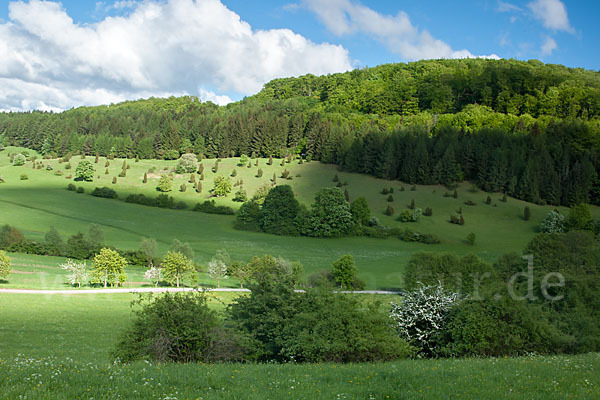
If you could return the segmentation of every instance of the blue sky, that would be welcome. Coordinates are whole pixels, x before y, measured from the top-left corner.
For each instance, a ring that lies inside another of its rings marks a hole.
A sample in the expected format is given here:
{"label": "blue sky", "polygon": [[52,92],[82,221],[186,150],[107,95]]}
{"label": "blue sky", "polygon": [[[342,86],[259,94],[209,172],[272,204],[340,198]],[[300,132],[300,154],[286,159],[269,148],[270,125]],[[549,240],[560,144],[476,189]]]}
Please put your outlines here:
{"label": "blue sky", "polygon": [[342,72],[353,68],[430,58],[492,57],[541,60],[545,62],[599,70],[600,54],[597,50],[600,29],[596,20],[600,12],[600,1],[531,0],[519,1],[484,0],[434,1],[303,0],[279,1],[207,0],[83,1],[65,0],[60,2],[33,0],[29,1],[0,1],[0,71],[0,110],[20,110],[33,109],[58,110],[146,97],[190,94],[222,104],[256,93],[265,82],[278,77]]}

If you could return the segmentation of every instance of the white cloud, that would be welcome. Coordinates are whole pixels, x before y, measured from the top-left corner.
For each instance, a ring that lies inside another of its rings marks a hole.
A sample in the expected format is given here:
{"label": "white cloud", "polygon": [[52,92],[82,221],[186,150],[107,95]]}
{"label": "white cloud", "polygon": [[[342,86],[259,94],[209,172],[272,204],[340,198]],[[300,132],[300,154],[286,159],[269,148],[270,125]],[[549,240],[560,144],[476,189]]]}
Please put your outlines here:
{"label": "white cloud", "polygon": [[223,95],[218,95],[212,91],[205,90],[204,88],[200,88],[199,91],[199,98],[203,101],[210,101],[218,105],[225,105],[232,102],[232,100],[229,96]]}
{"label": "white cloud", "polygon": [[[357,33],[366,33],[382,43],[391,51],[408,60],[413,60],[439,58],[470,58],[476,56],[467,50],[453,50],[447,43],[435,38],[426,30],[420,30],[412,24],[408,15],[400,10],[395,16],[381,14],[359,3],[348,0],[303,0],[304,6],[314,12],[317,16],[330,31],[339,36]],[[499,58],[495,55],[478,57]]]}
{"label": "white cloud", "polygon": [[554,39],[550,37],[546,37],[545,41],[544,42],[541,47],[541,55],[544,56],[551,55],[554,50],[557,49],[557,45]]}
{"label": "white cloud", "polygon": [[534,17],[542,22],[545,27],[549,29],[565,31],[571,33],[575,32],[569,21],[567,11],[565,5],[559,0],[536,0],[527,4],[527,6],[532,12]]}
{"label": "white cloud", "polygon": [[149,0],[137,3],[126,1],[112,4],[131,8],[127,15],[105,18],[97,23],[86,25],[75,24],[58,2],[32,0],[27,3],[19,1],[9,3],[9,20],[0,25],[0,109],[29,109],[33,108],[64,109],[74,106],[106,103],[151,96],[198,94],[209,100],[222,103],[231,100],[226,96],[218,96],[215,92],[235,92],[243,95],[256,93],[265,82],[277,77],[291,76],[309,73],[320,74],[345,71],[352,68],[347,50],[341,46],[324,43],[317,44],[287,29],[255,30],[218,0]]}
{"label": "white cloud", "polygon": [[498,2],[498,7],[497,5],[496,11],[501,12],[521,12],[522,10],[521,8],[511,3],[505,2],[504,2],[500,0]]}

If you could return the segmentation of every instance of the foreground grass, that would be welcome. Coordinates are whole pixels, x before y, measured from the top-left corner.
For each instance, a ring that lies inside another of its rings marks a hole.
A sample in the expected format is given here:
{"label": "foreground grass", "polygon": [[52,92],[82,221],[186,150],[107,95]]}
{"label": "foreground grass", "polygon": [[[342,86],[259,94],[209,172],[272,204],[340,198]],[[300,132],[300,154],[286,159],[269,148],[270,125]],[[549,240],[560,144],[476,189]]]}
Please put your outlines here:
{"label": "foreground grass", "polygon": [[[316,364],[298,365],[290,364],[158,365],[142,362],[126,365],[114,364],[108,355],[123,330],[131,323],[130,302],[135,296],[127,294],[94,294],[66,295],[0,294],[0,398],[71,399],[115,399],[119,398],[140,399],[393,399],[405,398],[536,399],[598,398],[600,394],[600,354],[552,357],[528,357],[508,359],[415,360],[375,364]],[[212,305],[221,309],[237,295],[221,294],[213,296]],[[365,296],[365,302],[373,298]]]}
{"label": "foreground grass", "polygon": [[282,365],[271,364],[179,365],[156,365],[145,363],[126,365],[83,363],[71,359],[18,357],[0,360],[0,372],[5,378],[0,383],[1,398],[72,399],[80,398],[111,399],[123,398],[132,399],[352,399],[449,398],[488,399],[559,399],[572,398],[591,399],[600,397],[600,380],[595,372],[600,368],[600,356],[596,354],[568,357],[528,357],[512,359],[452,360],[408,360],[391,363],[338,365],[334,364]]}

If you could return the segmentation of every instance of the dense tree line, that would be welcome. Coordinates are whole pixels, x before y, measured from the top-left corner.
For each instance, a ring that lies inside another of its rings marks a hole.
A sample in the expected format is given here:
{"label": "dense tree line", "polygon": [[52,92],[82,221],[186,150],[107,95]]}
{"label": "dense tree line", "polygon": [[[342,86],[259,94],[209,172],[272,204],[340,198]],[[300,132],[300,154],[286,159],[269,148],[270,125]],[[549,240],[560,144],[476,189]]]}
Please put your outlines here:
{"label": "dense tree line", "polygon": [[553,204],[568,204],[597,199],[597,177],[600,170],[600,75],[596,72],[539,63],[508,60],[438,60],[387,65],[320,77],[310,76],[273,80],[257,95],[223,107],[189,97],[133,101],[107,106],[77,108],[61,113],[32,112],[0,114],[0,143],[15,144],[35,149],[46,155],[61,155],[80,153],[130,157],[176,159],[183,153],[191,151],[203,157],[226,157],[243,154],[266,157],[299,154],[306,158],[340,165],[347,170],[415,183],[449,183],[466,179],[473,180],[486,190],[505,192],[522,199]]}

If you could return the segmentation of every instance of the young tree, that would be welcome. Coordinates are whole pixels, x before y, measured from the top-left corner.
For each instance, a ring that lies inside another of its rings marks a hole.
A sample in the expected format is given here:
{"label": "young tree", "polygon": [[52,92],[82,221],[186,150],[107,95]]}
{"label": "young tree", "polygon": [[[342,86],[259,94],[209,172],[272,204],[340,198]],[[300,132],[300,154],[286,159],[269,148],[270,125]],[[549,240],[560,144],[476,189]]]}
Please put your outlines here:
{"label": "young tree", "polygon": [[168,192],[172,190],[172,179],[167,175],[161,175],[156,190],[162,192]]}
{"label": "young tree", "polygon": [[192,153],[186,153],[181,156],[176,167],[175,172],[179,174],[186,173],[190,173],[195,172],[197,168],[198,162],[196,155]]}
{"label": "young tree", "polygon": [[0,250],[0,278],[5,279],[11,272],[11,259],[7,256],[5,251],[4,250]]}
{"label": "young tree", "polygon": [[68,272],[67,279],[71,285],[77,284],[79,289],[81,287],[81,283],[87,281],[89,278],[89,272],[87,266],[85,262],[75,262],[71,259],[67,259],[66,263],[60,265],[60,267]]}
{"label": "young tree", "polygon": [[220,279],[227,279],[227,265],[221,260],[215,257],[209,262],[207,271],[210,277],[217,281],[217,288],[220,288]]}
{"label": "young tree", "polygon": [[144,278],[148,279],[155,284],[155,288],[157,287],[159,282],[161,278],[162,270],[160,267],[151,266],[144,274]]}
{"label": "young tree", "polygon": [[231,275],[236,278],[240,281],[240,288],[244,289],[244,283],[249,281],[252,275],[252,268],[250,263],[238,262],[234,262],[231,267]]}
{"label": "young tree", "polygon": [[168,251],[162,262],[162,269],[165,280],[171,284],[175,283],[178,288],[183,280],[184,276],[193,272],[194,268],[192,261],[190,259],[180,252]]}
{"label": "young tree", "polygon": [[86,160],[80,161],[76,168],[75,173],[75,179],[85,181],[93,181],[93,177],[95,173],[95,170],[92,163]]}
{"label": "young tree", "polygon": [[350,210],[352,214],[354,221],[359,224],[364,225],[368,225],[370,220],[370,210],[367,201],[365,197],[361,196],[356,199],[351,203]]}
{"label": "young tree", "polygon": [[571,207],[569,214],[566,220],[566,224],[569,229],[576,230],[591,230],[593,221],[588,205],[584,203],[580,203]]}
{"label": "young tree", "polygon": [[148,262],[148,266],[151,267],[154,263],[157,257],[158,246],[156,240],[153,238],[143,238],[140,243],[140,250],[143,254]]}
{"label": "young tree", "polygon": [[178,252],[182,254],[191,260],[195,259],[194,258],[194,252],[189,243],[187,242],[183,243],[177,239],[173,239],[172,243],[169,250],[174,253]]}
{"label": "young tree", "polygon": [[50,227],[50,230],[46,233],[45,238],[45,242],[54,249],[57,255],[61,253],[63,249],[65,244],[63,239],[58,231],[54,227]]}
{"label": "young tree", "polygon": [[357,269],[352,255],[344,255],[339,259],[333,262],[333,269],[332,271],[335,282],[343,289],[354,289],[354,283],[356,280]]}
{"label": "young tree", "polygon": [[147,183],[148,179],[147,174],[147,172],[145,172],[143,178],[143,182],[144,184]]}
{"label": "young tree", "polygon": [[89,228],[88,234],[89,242],[92,247],[101,247],[104,241],[104,233],[101,229],[99,225],[92,223]]}
{"label": "young tree", "polygon": [[220,175],[214,178],[214,186],[212,190],[213,195],[218,197],[227,196],[231,192],[232,188],[232,183],[230,179]]}
{"label": "young tree", "polygon": [[107,287],[108,284],[115,285],[124,282],[126,278],[125,269],[127,262],[117,251],[107,248],[102,248],[99,253],[94,256],[94,267],[92,271],[92,283],[103,283],[103,287]]}
{"label": "young tree", "polygon": [[523,219],[526,221],[529,221],[531,214],[529,206],[525,206],[523,215]]}
{"label": "young tree", "polygon": [[467,235],[466,240],[469,245],[474,245],[475,243],[476,237],[475,233],[472,232]]}

